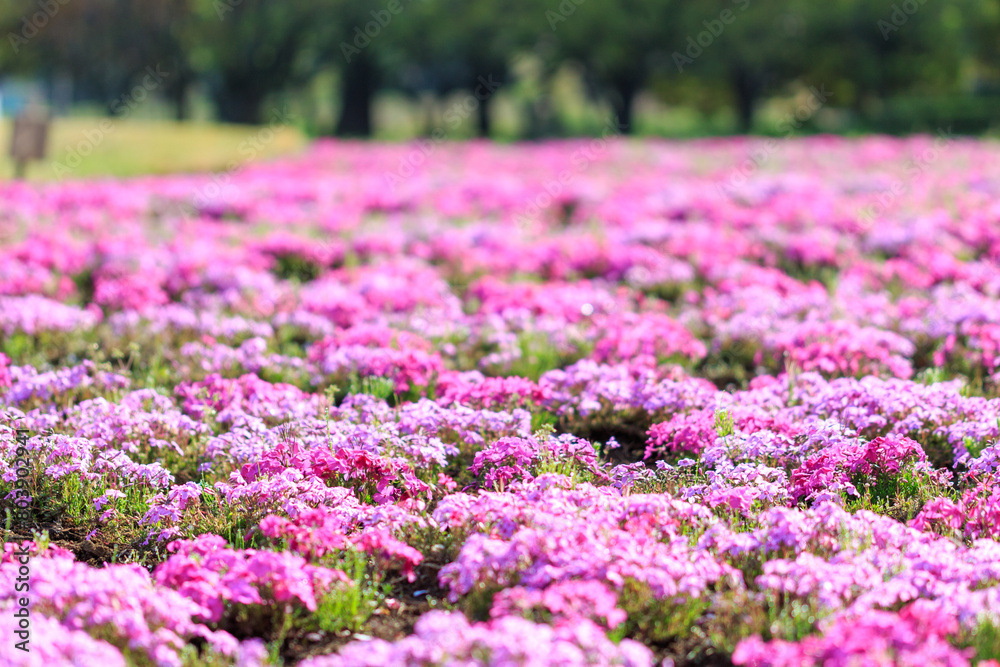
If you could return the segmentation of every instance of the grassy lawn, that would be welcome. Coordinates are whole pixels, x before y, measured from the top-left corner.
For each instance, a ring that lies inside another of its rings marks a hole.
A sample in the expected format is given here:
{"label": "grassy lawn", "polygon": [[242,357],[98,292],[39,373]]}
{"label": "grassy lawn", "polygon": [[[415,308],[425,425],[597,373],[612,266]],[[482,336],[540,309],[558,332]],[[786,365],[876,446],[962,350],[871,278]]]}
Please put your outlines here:
{"label": "grassy lawn", "polygon": [[[296,127],[279,127],[272,132],[265,126],[258,127],[201,123],[180,123],[167,121],[121,120],[93,118],[55,118],[50,130],[47,159],[29,164],[27,176],[30,181],[105,176],[121,177],[163,173],[226,170],[235,163],[243,165],[301,151],[308,143],[308,138]],[[0,124],[0,179],[10,179],[14,173],[13,161],[8,157],[12,120],[4,119]]]}

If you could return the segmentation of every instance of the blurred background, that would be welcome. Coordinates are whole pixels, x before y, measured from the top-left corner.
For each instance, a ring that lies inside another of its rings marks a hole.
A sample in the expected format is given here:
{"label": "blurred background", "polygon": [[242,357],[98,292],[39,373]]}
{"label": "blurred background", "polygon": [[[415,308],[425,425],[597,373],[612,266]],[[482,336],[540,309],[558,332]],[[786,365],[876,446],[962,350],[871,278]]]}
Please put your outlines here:
{"label": "blurred background", "polygon": [[53,118],[48,160],[32,171],[39,178],[223,168],[242,157],[266,157],[300,149],[313,137],[330,135],[391,140],[485,137],[506,141],[608,133],[684,137],[755,133],[781,136],[814,133],[931,133],[949,128],[956,134],[993,134],[1000,129],[1000,1],[747,0],[371,0],[4,0],[0,12],[0,112],[7,146],[12,117],[32,105],[43,106]]}

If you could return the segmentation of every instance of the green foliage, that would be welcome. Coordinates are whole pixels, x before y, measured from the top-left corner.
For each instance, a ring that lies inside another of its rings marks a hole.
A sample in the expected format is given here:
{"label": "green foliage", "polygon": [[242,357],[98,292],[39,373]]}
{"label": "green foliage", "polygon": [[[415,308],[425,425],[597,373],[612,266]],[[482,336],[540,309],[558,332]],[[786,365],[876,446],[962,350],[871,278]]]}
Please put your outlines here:
{"label": "green foliage", "polygon": [[925,385],[930,385],[945,381],[947,378],[947,373],[945,367],[931,366],[922,370],[916,375],[915,380]]}
{"label": "green foliage", "polygon": [[358,632],[385,597],[385,592],[369,570],[368,556],[358,552],[345,552],[323,564],[329,567],[342,570],[351,578],[351,584],[337,585],[317,601],[317,610],[308,621],[322,631],[333,633],[339,633],[343,631]]}
{"label": "green foliage", "polygon": [[394,396],[395,390],[395,383],[391,378],[372,376],[359,377],[356,373],[350,377],[350,384],[347,391],[349,395],[362,394],[366,394],[380,400],[387,400]]}
{"label": "green foliage", "polygon": [[711,606],[711,599],[707,595],[697,598],[685,598],[679,601],[668,599],[657,599],[647,585],[630,579],[625,582],[619,597],[619,604],[628,616],[624,636],[634,637],[645,643],[654,645],[667,644],[689,633],[696,619],[700,618]]}
{"label": "green foliage", "polygon": [[[739,641],[753,635],[760,635],[764,640],[781,639],[788,641],[798,641],[815,632],[822,616],[816,601],[795,599],[768,591],[761,593],[723,590],[718,592],[708,591],[698,598],[688,599],[665,611],[661,611],[649,621],[641,610],[636,617],[645,620],[645,627],[660,633],[659,644],[668,646],[670,655],[686,664],[730,664],[729,659]],[[652,606],[667,607],[661,601]]]}
{"label": "green foliage", "polygon": [[[970,457],[975,458],[979,456],[983,451],[987,447],[991,444],[989,440],[974,440],[970,437],[964,437],[963,442]],[[998,428],[1000,428],[1000,419],[998,419]]]}
{"label": "green foliage", "polygon": [[281,254],[276,257],[274,271],[280,278],[287,280],[292,280],[302,283],[309,282],[316,279],[321,274],[323,267],[297,254]]}
{"label": "green foliage", "polygon": [[744,388],[749,380],[754,375],[755,369],[754,359],[759,349],[759,343],[751,340],[732,340],[724,343],[720,350],[711,350],[697,365],[695,369],[696,374],[711,381],[721,388],[725,388],[729,385],[733,385],[738,388]]}
{"label": "green foliage", "polygon": [[[450,138],[496,132],[494,93],[518,105],[518,119],[503,134],[532,137],[588,130],[622,132],[641,127],[634,113],[642,93],[666,106],[693,111],[703,132],[762,131],[782,136],[795,132],[865,129],[905,133],[953,126],[957,133],[995,130],[999,9],[985,0],[924,3],[899,26],[892,21],[894,5],[852,0],[811,3],[801,0],[708,0],[698,3],[658,0],[526,1],[402,0],[390,14],[387,3],[366,3],[359,0],[156,0],[142,6],[98,0],[76,0],[60,6],[38,35],[0,56],[5,71],[25,75],[66,71],[90,101],[120,115],[120,99],[142,80],[152,62],[167,72],[154,90],[180,118],[190,115],[189,94],[197,88],[206,91],[219,117],[229,123],[296,123],[315,133],[372,134],[375,95],[386,90],[419,104],[416,134],[439,130]],[[822,84],[839,113],[794,120],[804,90]],[[39,9],[33,0],[13,0],[0,9],[0,25],[14,39],[24,28],[23,20]],[[257,143],[232,150],[221,166],[230,170],[269,151]],[[568,75],[579,89],[574,108],[554,108]],[[450,94],[471,95],[479,89],[475,108],[443,104]],[[278,270],[303,280],[314,277],[314,267],[285,265]],[[485,95],[480,87],[483,78],[491,82]],[[608,125],[608,113],[622,124]]]}
{"label": "green foliage", "polygon": [[[144,483],[117,484],[106,474],[96,479],[85,479],[78,473],[71,472],[58,478],[43,474],[46,465],[39,450],[33,450],[29,456],[29,473],[25,490],[33,499],[33,525],[17,525],[9,513],[4,516],[4,530],[5,540],[17,537],[24,539],[25,531],[34,530],[34,526],[58,526],[58,535],[64,530],[83,535],[95,533],[94,544],[108,546],[109,557],[116,562],[128,561],[149,564],[153,549],[143,545],[148,535],[148,527],[138,525],[136,518],[144,515],[149,506],[149,500],[154,494],[154,489]],[[125,494],[125,498],[112,498],[99,508],[94,502],[110,489],[118,490]],[[12,484],[0,481],[0,495],[5,496],[12,491]],[[101,518],[105,512],[111,512],[107,518]]]}
{"label": "green foliage", "polygon": [[733,416],[728,410],[723,409],[721,410],[716,410],[714,414],[715,428],[718,435],[724,439],[733,434],[735,430],[735,422]]}
{"label": "green foliage", "polygon": [[554,414],[546,410],[536,410],[532,412],[531,419],[531,430],[536,431],[548,427],[554,430],[559,418]]}
{"label": "green foliage", "polygon": [[[233,663],[232,657],[220,654],[207,647],[199,647],[189,644],[180,651],[181,663],[183,667],[230,667]],[[143,661],[144,654],[139,654],[135,651],[127,651],[123,653],[127,656],[127,664],[131,666],[150,664],[147,659]],[[269,646],[270,652],[265,664],[277,667],[283,664],[277,651],[273,644]]]}
{"label": "green foliage", "polygon": [[[582,465],[576,458],[556,457],[546,445],[556,431],[551,424],[543,424],[534,434],[535,439],[542,445],[542,453],[541,460],[534,467],[534,473],[538,475],[550,473],[560,474],[570,479],[571,483],[588,482],[593,480],[592,471]],[[594,443],[594,449],[599,449],[598,445]]]}
{"label": "green foliage", "polygon": [[587,352],[586,346],[581,342],[580,346],[570,351],[561,350],[555,346],[548,336],[540,333],[525,332],[518,335],[518,345],[520,352],[519,357],[502,369],[490,369],[494,374],[498,375],[526,377],[536,382],[547,371],[568,366],[582,358]]}
{"label": "green foliage", "polygon": [[1000,623],[994,618],[983,617],[975,629],[962,638],[961,645],[973,648],[975,652],[976,661],[991,660],[1000,660]]}
{"label": "green foliage", "polygon": [[926,473],[916,471],[912,464],[907,464],[898,475],[881,474],[873,476],[859,474],[852,477],[852,483],[861,495],[857,497],[846,497],[846,508],[852,512],[864,509],[889,516],[905,523],[915,517],[927,501],[942,494],[945,490],[932,481]]}
{"label": "green foliage", "polygon": [[474,586],[462,599],[460,605],[461,611],[471,620],[482,622],[489,620],[494,597],[499,591],[503,590],[504,587],[478,582]]}

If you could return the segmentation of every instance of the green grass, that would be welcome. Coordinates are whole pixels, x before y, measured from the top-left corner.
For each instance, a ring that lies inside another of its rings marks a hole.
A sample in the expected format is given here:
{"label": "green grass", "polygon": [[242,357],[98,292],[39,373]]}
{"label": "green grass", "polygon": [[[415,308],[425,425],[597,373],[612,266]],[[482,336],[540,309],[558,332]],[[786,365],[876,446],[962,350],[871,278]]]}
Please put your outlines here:
{"label": "green grass", "polygon": [[344,571],[352,580],[352,584],[335,586],[319,600],[317,610],[312,616],[311,622],[324,632],[339,633],[343,631],[358,632],[387,595],[386,586],[380,582],[379,573],[369,572],[368,556],[362,553],[346,551],[327,563],[330,567]]}
{"label": "green grass", "polygon": [[[29,163],[27,180],[42,181],[90,177],[123,177],[180,172],[220,171],[302,151],[308,143],[307,136],[294,126],[277,127],[271,135],[265,127],[144,120],[119,120],[96,117],[55,118],[50,128],[46,160]],[[0,126],[0,178],[12,178],[15,166],[8,154],[12,122],[6,119]],[[57,164],[69,165],[68,158],[75,151],[80,152],[79,163],[67,172]]]}

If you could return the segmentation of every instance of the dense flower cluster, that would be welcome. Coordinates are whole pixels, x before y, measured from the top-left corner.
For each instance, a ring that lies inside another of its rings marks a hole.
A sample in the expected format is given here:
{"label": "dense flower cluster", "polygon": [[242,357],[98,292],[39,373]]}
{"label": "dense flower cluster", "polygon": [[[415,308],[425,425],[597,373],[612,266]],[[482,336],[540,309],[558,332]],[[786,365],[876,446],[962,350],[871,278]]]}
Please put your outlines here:
{"label": "dense flower cluster", "polygon": [[[765,643],[755,640],[744,642],[737,650],[733,657],[734,664],[758,667],[793,667],[816,664],[832,667],[845,667],[863,664],[879,665],[884,664],[906,667],[956,667],[967,664],[971,651],[956,649],[947,642],[947,636],[957,631],[958,625],[953,617],[936,609],[924,607],[917,602],[897,613],[877,611],[868,613],[856,618],[839,618],[829,625],[821,637],[809,637],[798,643],[779,641]],[[979,662],[980,667],[995,667],[998,663],[994,660]]]}
{"label": "dense flower cluster", "polygon": [[153,577],[159,585],[171,588],[197,603],[207,610],[206,621],[217,622],[222,618],[227,604],[257,605],[270,604],[297,604],[311,611],[316,611],[316,598],[339,580],[345,583],[349,582],[347,575],[338,570],[314,567],[305,563],[302,558],[291,553],[249,550],[242,552],[227,549],[225,540],[218,536],[206,535],[196,540],[175,542],[168,545],[168,551],[175,553],[156,568]]}
{"label": "dense flower cluster", "polygon": [[538,624],[513,616],[505,616],[487,623],[470,624],[462,615],[431,611],[418,621],[413,635],[396,643],[381,640],[351,644],[335,656],[311,659],[304,662],[302,667],[381,667],[385,665],[399,665],[407,667],[426,667],[443,664],[468,666],[554,664],[570,667],[597,665],[629,667],[652,667],[649,651],[636,642],[626,639],[616,645],[609,640],[599,628],[589,621],[581,620],[572,624]]}
{"label": "dense flower cluster", "polygon": [[[410,147],[323,141],[295,159],[243,168],[206,201],[207,174],[0,188],[0,499],[30,501],[26,512],[6,517],[0,572],[0,665],[276,666],[659,665],[733,664],[772,667],[919,665],[1000,667],[1000,160],[993,144],[957,140],[918,176],[906,175],[907,159],[930,146],[928,138],[782,141],[773,168],[719,188],[719,176],[760,146],[749,138],[683,143],[609,141],[583,172],[575,168],[586,143],[441,145],[409,179],[386,185]],[[30,552],[31,653],[9,650],[14,634],[21,545]],[[877,192],[902,177],[915,181],[872,221]]]}

